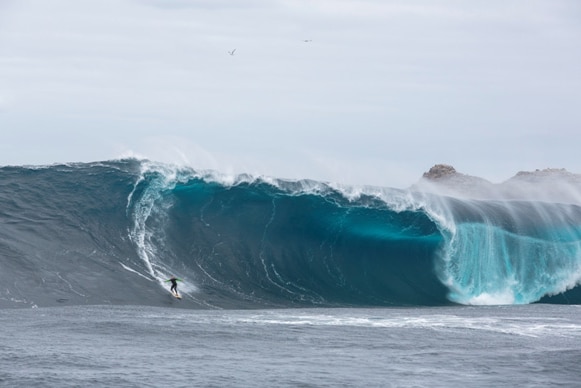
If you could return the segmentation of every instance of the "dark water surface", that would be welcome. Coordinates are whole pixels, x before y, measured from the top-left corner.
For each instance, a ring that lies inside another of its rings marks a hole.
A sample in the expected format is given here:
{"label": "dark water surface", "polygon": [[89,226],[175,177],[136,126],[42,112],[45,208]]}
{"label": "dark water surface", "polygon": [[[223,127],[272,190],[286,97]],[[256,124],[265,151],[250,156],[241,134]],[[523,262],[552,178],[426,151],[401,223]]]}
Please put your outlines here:
{"label": "dark water surface", "polygon": [[522,306],[349,309],[213,310],[180,310],[171,308],[90,306],[0,310],[0,385],[27,387],[75,387],[98,386],[147,387],[252,387],[493,387],[545,387],[550,386],[577,387],[581,379],[581,306],[535,304]]}

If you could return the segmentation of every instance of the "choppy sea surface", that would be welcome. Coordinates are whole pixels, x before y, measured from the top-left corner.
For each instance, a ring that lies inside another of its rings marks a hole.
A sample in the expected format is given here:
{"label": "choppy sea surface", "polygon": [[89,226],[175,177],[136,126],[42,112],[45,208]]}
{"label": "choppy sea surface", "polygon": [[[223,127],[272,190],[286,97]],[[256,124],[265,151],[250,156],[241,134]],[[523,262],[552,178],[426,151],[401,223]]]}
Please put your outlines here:
{"label": "choppy sea surface", "polygon": [[507,387],[579,387],[581,379],[581,306],[536,304],[515,306],[459,306],[400,308],[318,308],[243,310],[195,310],[175,308],[177,304],[171,307],[125,306],[78,306],[0,310],[0,385],[8,387],[162,387]]}

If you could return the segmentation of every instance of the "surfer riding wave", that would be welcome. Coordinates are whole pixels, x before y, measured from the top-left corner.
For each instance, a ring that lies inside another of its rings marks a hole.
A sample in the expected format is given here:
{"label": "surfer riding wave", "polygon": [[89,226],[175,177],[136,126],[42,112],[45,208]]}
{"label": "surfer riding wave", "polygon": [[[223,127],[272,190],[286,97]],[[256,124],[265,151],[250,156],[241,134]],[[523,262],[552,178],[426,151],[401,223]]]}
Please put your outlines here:
{"label": "surfer riding wave", "polygon": [[170,291],[171,292],[176,296],[179,296],[177,289],[177,282],[182,280],[177,278],[174,276],[173,276],[169,279],[165,281],[167,282],[171,282],[171,286]]}

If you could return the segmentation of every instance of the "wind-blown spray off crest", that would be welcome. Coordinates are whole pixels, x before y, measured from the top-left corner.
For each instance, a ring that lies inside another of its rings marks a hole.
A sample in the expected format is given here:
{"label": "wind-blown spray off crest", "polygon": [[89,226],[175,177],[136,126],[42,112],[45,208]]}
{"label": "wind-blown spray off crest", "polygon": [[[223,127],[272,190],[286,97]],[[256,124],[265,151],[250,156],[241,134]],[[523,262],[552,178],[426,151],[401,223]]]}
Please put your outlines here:
{"label": "wind-blown spray off crest", "polygon": [[437,165],[432,168],[413,189],[432,193],[432,204],[426,206],[426,210],[441,224],[445,242],[437,266],[440,279],[450,288],[450,300],[466,304],[498,304],[529,303],[540,300],[543,296],[559,294],[577,286],[581,280],[581,183],[579,177],[562,170],[544,170],[533,173],[520,173],[510,180],[499,185],[495,185],[481,179],[457,173],[451,166]]}

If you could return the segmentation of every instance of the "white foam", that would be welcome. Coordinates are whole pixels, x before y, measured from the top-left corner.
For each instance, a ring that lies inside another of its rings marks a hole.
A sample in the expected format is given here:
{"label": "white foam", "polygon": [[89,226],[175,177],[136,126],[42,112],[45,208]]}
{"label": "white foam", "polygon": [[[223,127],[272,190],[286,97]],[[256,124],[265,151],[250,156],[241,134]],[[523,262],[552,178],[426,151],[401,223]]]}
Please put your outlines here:
{"label": "white foam", "polygon": [[150,277],[146,276],[135,270],[127,266],[122,263],[119,263],[122,267],[128,271],[132,272],[146,279],[151,281],[152,279]]}
{"label": "white foam", "polygon": [[505,291],[494,293],[482,293],[467,300],[464,304],[473,305],[510,305],[515,304],[516,300],[513,291],[509,289],[503,290]]}
{"label": "white foam", "polygon": [[393,328],[411,329],[418,328],[442,331],[464,329],[485,331],[506,334],[530,337],[541,337],[549,335],[570,336],[577,337],[581,336],[581,324],[566,322],[559,322],[557,318],[547,317],[528,317],[520,319],[516,317],[493,316],[485,317],[472,317],[461,315],[443,313],[431,314],[403,314],[394,313],[389,316],[366,316],[362,315],[352,316],[333,314],[314,314],[274,313],[266,312],[237,318],[236,322],[245,324],[266,325],[297,326],[344,326],[370,328]]}

